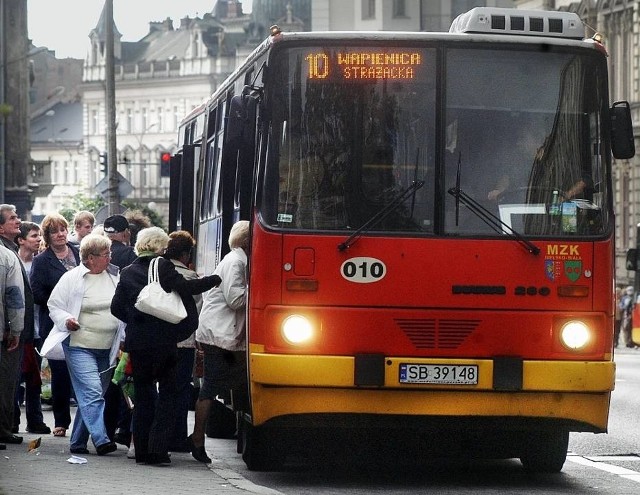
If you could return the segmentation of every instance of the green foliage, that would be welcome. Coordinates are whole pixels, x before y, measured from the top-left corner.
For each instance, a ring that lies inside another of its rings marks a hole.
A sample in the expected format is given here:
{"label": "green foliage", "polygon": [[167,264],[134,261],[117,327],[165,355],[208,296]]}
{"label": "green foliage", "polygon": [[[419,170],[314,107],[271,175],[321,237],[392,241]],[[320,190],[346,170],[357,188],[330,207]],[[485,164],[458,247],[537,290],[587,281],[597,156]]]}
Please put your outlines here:
{"label": "green foliage", "polygon": [[58,211],[69,223],[72,229],[74,215],[79,211],[88,211],[95,213],[98,209],[106,204],[104,200],[101,197],[97,196],[93,198],[89,198],[81,193],[79,193],[69,198],[66,204]]}
{"label": "green foliage", "polygon": [[[81,193],[78,193],[70,198],[65,205],[59,212],[62,215],[72,224],[73,216],[79,211],[86,210],[95,214],[99,209],[107,204],[105,200],[100,196],[88,197]],[[149,208],[145,205],[131,200],[125,200],[120,204],[131,211],[136,210],[141,211],[143,215],[147,216],[153,225],[166,229],[162,216],[155,210]]]}
{"label": "green foliage", "polygon": [[9,114],[13,112],[13,106],[9,104],[5,103],[0,103],[0,115],[1,117],[5,117],[9,115]]}
{"label": "green foliage", "polygon": [[73,218],[76,212],[76,210],[66,207],[64,207],[57,211],[61,215],[66,219],[70,226],[70,230],[73,226]]}
{"label": "green foliage", "polygon": [[93,213],[97,212],[101,207],[106,205],[105,200],[100,196],[96,196],[92,198],[88,197],[81,193],[78,193],[70,198],[69,205],[64,208],[72,210],[74,215],[75,212],[84,210],[89,211]]}

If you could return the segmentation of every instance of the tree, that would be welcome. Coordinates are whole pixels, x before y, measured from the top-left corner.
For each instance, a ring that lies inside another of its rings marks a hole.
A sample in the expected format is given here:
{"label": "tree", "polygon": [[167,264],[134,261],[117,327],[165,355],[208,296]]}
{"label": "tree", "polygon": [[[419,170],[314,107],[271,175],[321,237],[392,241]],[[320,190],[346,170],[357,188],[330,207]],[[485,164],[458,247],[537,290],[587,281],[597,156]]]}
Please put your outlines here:
{"label": "tree", "polygon": [[102,197],[96,195],[94,198],[90,198],[78,192],[76,195],[72,196],[67,205],[60,209],[59,212],[71,225],[76,212],[84,210],[89,211],[95,214],[101,207],[106,205],[106,203]]}
{"label": "tree", "polygon": [[[68,202],[59,212],[71,224],[73,220],[73,216],[79,211],[84,210],[89,211],[95,214],[100,208],[107,205],[106,201],[100,196],[88,197],[80,192],[69,199]],[[144,215],[148,217],[152,224],[161,228],[166,229],[162,216],[155,210],[151,209],[147,206],[131,200],[124,200],[120,204],[127,209],[133,211],[138,210]]]}

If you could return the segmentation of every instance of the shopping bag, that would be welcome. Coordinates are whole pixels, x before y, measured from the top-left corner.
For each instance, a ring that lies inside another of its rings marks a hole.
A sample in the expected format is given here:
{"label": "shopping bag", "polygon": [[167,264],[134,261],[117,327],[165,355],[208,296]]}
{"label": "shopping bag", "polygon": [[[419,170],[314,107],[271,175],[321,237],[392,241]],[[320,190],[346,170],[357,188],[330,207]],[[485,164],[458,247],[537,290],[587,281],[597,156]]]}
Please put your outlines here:
{"label": "shopping bag", "polygon": [[180,296],[176,291],[166,292],[159,283],[158,268],[159,257],[155,257],[150,263],[148,275],[148,284],[141,291],[138,296],[135,304],[135,308],[142,312],[153,316],[169,323],[176,324],[183,320],[187,315],[185,307]]}

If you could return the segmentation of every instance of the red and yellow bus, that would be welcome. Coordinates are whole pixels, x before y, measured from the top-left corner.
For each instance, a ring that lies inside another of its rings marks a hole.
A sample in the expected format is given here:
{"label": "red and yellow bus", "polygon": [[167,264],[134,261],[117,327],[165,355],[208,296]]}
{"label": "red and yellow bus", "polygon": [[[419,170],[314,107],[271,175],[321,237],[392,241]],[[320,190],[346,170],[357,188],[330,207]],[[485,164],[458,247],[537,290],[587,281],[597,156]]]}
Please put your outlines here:
{"label": "red and yellow bus", "polygon": [[455,436],[467,452],[519,459],[532,471],[560,471],[566,458],[569,432],[606,432],[615,368],[612,357],[614,261],[611,155],[622,158],[634,155],[629,104],[608,102],[606,50],[598,40],[586,39],[581,19],[572,13],[476,8],[456,19],[449,33],[368,32],[284,33],[276,28],[201,107],[183,121],[172,169],[170,227],[193,230],[197,238],[197,270],[209,274],[228,249],[226,242],[232,222],[246,218],[252,223],[247,319],[248,403],[243,409],[238,446],[249,469],[276,468],[289,450],[351,431],[363,443],[379,434],[387,444],[412,442],[414,455]]}

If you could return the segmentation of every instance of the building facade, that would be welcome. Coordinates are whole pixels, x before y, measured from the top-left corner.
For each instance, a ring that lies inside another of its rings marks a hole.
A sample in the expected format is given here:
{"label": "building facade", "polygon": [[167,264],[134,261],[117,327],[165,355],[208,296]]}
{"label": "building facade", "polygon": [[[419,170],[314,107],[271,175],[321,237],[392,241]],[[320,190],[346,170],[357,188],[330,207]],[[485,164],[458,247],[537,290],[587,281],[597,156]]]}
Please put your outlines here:
{"label": "building facade", "polygon": [[596,20],[595,25],[604,38],[609,54],[609,81],[611,102],[626,100],[631,106],[637,154],[632,160],[613,160],[616,221],[616,280],[621,285],[627,285],[633,282],[636,273],[627,271],[625,267],[626,253],[629,248],[635,247],[638,240],[637,232],[640,219],[640,82],[639,72],[640,52],[638,43],[640,32],[639,18],[640,0],[599,0],[595,2],[582,1],[583,9],[588,8],[595,12]]}
{"label": "building facade", "polygon": [[[235,0],[217,1],[212,11],[201,18],[182,18],[176,27],[171,19],[149,23],[149,33],[137,42],[123,42],[121,34],[114,25],[114,57],[115,61],[117,169],[128,193],[125,199],[144,205],[154,203],[160,215],[168,217],[169,178],[161,175],[160,158],[162,153],[175,151],[177,144],[177,131],[180,120],[203,101],[235,69],[238,48],[243,47],[247,39],[246,27],[251,17],[243,13],[241,3]],[[32,181],[40,184],[34,203],[33,214],[37,216],[66,206],[74,191],[93,197],[100,191],[105,178],[106,120],[105,74],[106,70],[106,22],[104,10],[97,24],[89,34],[90,42],[78,82],[80,94],[79,107],[57,97],[55,103],[43,104],[42,97],[34,99],[41,110],[32,115]],[[80,130],[71,138],[70,128]],[[68,130],[66,136],[61,134],[62,129]]]}

